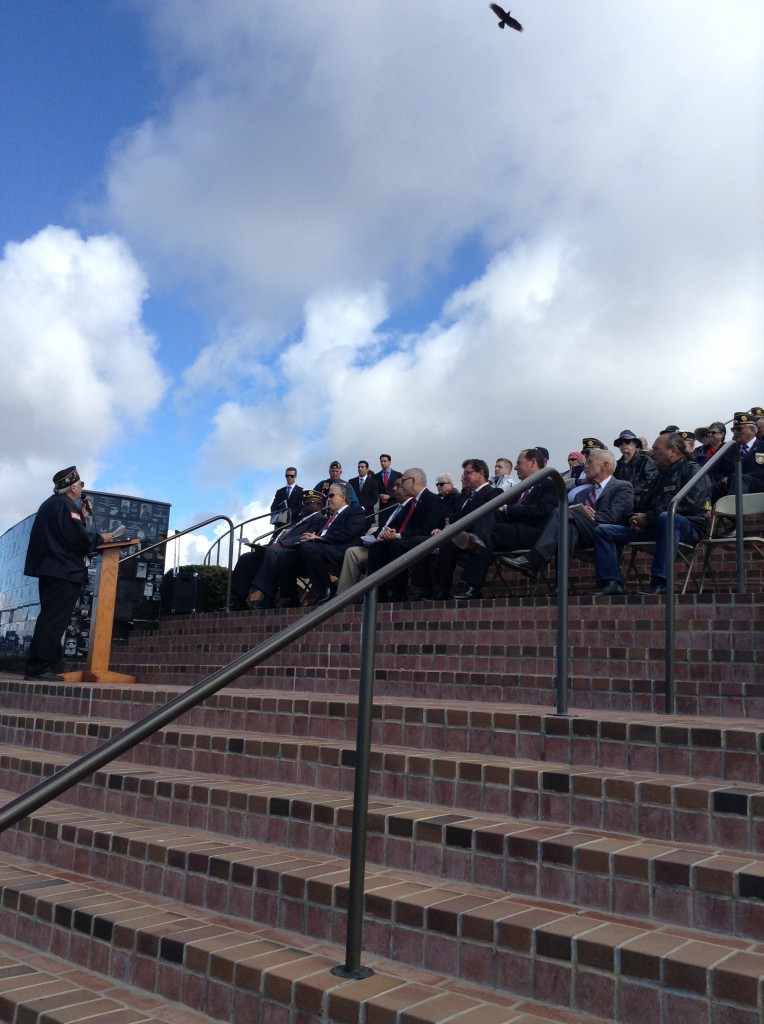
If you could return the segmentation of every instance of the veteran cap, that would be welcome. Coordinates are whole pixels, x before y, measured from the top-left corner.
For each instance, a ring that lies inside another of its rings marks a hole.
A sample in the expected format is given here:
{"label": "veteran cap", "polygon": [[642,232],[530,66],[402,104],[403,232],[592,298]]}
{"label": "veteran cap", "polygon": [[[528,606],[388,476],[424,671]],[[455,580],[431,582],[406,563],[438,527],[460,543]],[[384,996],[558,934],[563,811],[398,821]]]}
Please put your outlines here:
{"label": "veteran cap", "polygon": [[59,471],[53,476],[53,484],[56,489],[64,489],[69,487],[81,480],[76,466],[72,466]]}

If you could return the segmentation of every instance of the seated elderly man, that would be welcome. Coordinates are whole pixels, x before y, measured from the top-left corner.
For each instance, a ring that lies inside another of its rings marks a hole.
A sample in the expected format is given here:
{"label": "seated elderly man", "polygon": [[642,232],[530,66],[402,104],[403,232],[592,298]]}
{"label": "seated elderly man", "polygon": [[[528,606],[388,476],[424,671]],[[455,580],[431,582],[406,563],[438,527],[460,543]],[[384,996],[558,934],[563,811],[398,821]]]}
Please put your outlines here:
{"label": "seated elderly man", "polygon": [[345,552],[350,545],[360,540],[364,530],[364,513],[360,504],[351,505],[352,488],[346,483],[331,483],[328,494],[329,517],[319,530],[302,533],[298,553],[300,567],[297,573],[309,576],[313,590],[318,594],[316,604],[323,604],[335,595],[331,585],[331,575],[339,576]]}
{"label": "seated elderly man", "polygon": [[[597,595],[621,595],[625,592],[620,566],[623,545],[641,541],[655,542],[650,585],[638,593],[649,595],[665,594],[668,540],[668,507],[675,496],[700,469],[687,454],[685,440],[678,431],[670,434],[661,433],[652,446],[652,457],[659,470],[625,525],[605,524],[596,526],[594,533],[595,568],[599,587]],[[675,541],[696,544],[707,531],[710,506],[708,481],[703,477],[679,504],[675,518]]]}
{"label": "seated elderly man", "polygon": [[262,610],[276,607],[276,598],[280,594],[281,606],[296,607],[299,603],[296,575],[298,564],[298,547],[303,534],[320,528],[324,522],[323,508],[324,502],[323,495],[310,489],[303,492],[301,519],[280,531],[277,538],[269,545],[242,556],[237,563],[232,576],[232,610],[247,606],[247,596],[253,587],[254,607]]}
{"label": "seated elderly man", "polygon": [[[345,552],[337,586],[337,594],[342,593],[358,582],[367,571],[370,545],[377,543],[377,537],[384,531],[385,527],[371,529],[357,542],[348,547]],[[408,501],[403,494],[403,487],[400,476],[393,482],[392,491],[395,502],[390,511],[388,526],[395,527],[402,521]]]}
{"label": "seated elderly man", "polygon": [[[390,516],[385,526],[380,529],[376,543],[369,548],[368,559],[368,571],[373,572],[406,553],[428,538],[435,529],[442,528],[445,521],[445,514],[438,497],[426,488],[427,479],[423,469],[412,467],[405,470],[400,479],[402,495],[406,501],[401,514],[394,519]],[[387,583],[385,598],[395,601],[405,600],[407,595],[408,572],[402,572]]]}
{"label": "seated elderly man", "polygon": [[[595,526],[607,523],[625,523],[633,509],[633,491],[630,482],[615,479],[613,473],[616,462],[615,457],[611,452],[593,448],[587,455],[585,467],[588,486],[578,493],[578,502],[569,508],[569,549],[571,556],[577,548],[593,548]],[[557,550],[559,515],[556,505],[548,517],[542,531],[526,556],[507,557],[502,560],[507,564],[532,580],[552,560]]]}
{"label": "seated elderly man", "polygon": [[[764,491],[764,438],[758,438],[756,419],[752,413],[744,412],[735,412],[732,429],[733,440],[738,444],[742,470],[742,493],[760,493]],[[721,457],[716,473],[713,478],[714,500],[722,494],[735,494],[735,452],[731,450]]]}

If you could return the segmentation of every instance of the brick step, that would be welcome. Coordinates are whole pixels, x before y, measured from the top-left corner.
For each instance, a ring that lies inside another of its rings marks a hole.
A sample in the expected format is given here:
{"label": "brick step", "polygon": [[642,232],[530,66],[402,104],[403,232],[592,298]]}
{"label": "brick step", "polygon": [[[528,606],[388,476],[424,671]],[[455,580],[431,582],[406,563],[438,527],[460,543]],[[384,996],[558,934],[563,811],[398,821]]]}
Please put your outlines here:
{"label": "brick step", "polygon": [[[700,815],[671,813],[685,824],[683,839],[670,840],[667,830],[646,828],[652,820],[646,811],[633,830],[622,827],[627,817],[611,811],[616,795],[602,804],[607,823],[586,823],[583,813],[555,824],[550,820],[560,795],[553,791],[535,796],[536,815],[530,820],[506,811],[466,809],[376,793],[371,799],[367,848],[369,859],[386,867],[432,872],[438,878],[487,882],[501,890],[516,890],[539,898],[559,898],[598,910],[636,913],[646,917],[764,939],[764,852],[744,852],[725,842],[741,816],[731,814],[732,824],[725,829],[723,814],[714,835],[701,844]],[[324,789],[293,783],[245,779],[119,762],[68,792],[66,803],[111,815],[135,815],[172,826],[206,828],[218,835],[287,844],[295,849],[344,856],[350,848],[352,793],[339,793],[332,779]],[[0,784],[14,791],[26,788],[72,760],[60,754],[48,760],[36,759],[22,749],[11,748],[2,755]],[[20,855],[37,855],[37,846],[9,847],[10,839],[2,839],[2,847]],[[761,815],[757,835],[761,838]]]}
{"label": "brick step", "polygon": [[[161,998],[177,1000],[174,1024],[196,1024],[217,1019],[236,1024],[263,1024],[292,1021],[302,1024],[353,1024],[361,1019],[368,1024],[581,1024],[602,1020],[589,1011],[581,1013],[524,995],[515,995],[369,954],[361,961],[376,973],[361,981],[334,976],[330,969],[345,962],[345,947],[324,939],[317,943],[302,934],[195,910],[191,916],[183,904],[142,893],[128,893],[105,882],[94,887],[89,878],[50,870],[34,871],[24,862],[5,857],[0,862],[0,933],[17,937],[14,948],[32,938],[38,951],[33,958],[41,974],[47,969],[54,977],[58,956],[79,966],[71,974],[82,979],[82,962],[91,966],[87,977],[123,980],[137,989],[136,999],[152,1007],[162,1005]],[[14,978],[5,983],[0,972],[0,1007],[22,1006],[18,1015],[1,1017],[16,1024],[91,1021],[97,1024],[137,1024],[145,1018],[115,1015],[88,1017],[76,1007],[61,1017],[43,1015],[13,1002]],[[717,989],[725,991],[742,966],[750,986],[750,968],[736,948],[714,970]],[[540,955],[533,964],[532,983],[544,993],[546,961]],[[662,1002],[681,997],[681,989],[661,995]],[[207,1016],[187,1011],[186,1007],[203,1008]],[[745,1012],[746,994],[736,1008]],[[7,940],[0,940],[0,950],[10,946]],[[159,1011],[153,1020],[166,1020]],[[576,1002],[573,990],[567,1002]]]}
{"label": "brick step", "polygon": [[[428,748],[444,752],[536,759],[586,767],[605,767],[764,785],[764,720],[639,715],[575,711],[561,717],[544,708],[476,702],[416,701],[380,697],[374,700],[372,743],[418,750]],[[144,716],[178,696],[179,688],[46,684],[0,679],[0,699],[7,710],[0,718],[6,742],[29,742],[29,746],[60,749],[57,735],[73,733],[103,742],[113,732],[117,718],[125,724]],[[266,731],[270,737],[309,737],[318,743],[327,739],[354,743],[358,702],[346,696],[225,689],[168,727],[168,731],[204,728],[247,733]],[[184,731],[180,743],[190,742]]]}
{"label": "brick step", "polygon": [[[220,980],[232,980],[239,990],[250,979],[249,967],[258,991],[275,995],[258,969],[257,957],[284,961],[263,928],[290,927],[289,936],[301,936],[298,965],[289,972],[290,983],[320,975],[315,985],[323,991],[331,959],[310,949],[312,935],[344,942],[348,870],[345,861],[296,856],[292,849],[221,840],[195,832],[177,835],[168,850],[168,837],[149,823],[126,822],[130,832],[120,837],[116,820],[102,819],[105,843],[92,857],[114,864],[115,877],[141,890],[127,895],[105,883],[58,870],[30,871],[25,861],[9,864],[0,873],[1,928],[16,938],[34,934],[37,945],[71,958],[105,962],[101,971],[134,963],[133,985],[143,976],[156,982],[161,972],[157,960],[175,975],[174,989],[183,991],[183,973],[205,971],[210,989]],[[735,1020],[739,1024],[758,1024],[764,988],[764,952],[760,943],[709,934],[708,931],[636,921],[633,917],[585,911],[564,904],[505,894],[467,883],[430,884],[426,877],[380,870],[366,872],[367,918],[363,937],[370,954],[445,973],[520,998],[540,998],[569,1009],[585,1008],[589,1018],[673,1022],[686,1019],[690,1007],[695,1021]],[[151,898],[147,879],[165,872],[186,902],[183,905]],[[145,849],[144,867],[118,878],[121,844]],[[213,950],[238,946],[235,963],[213,964]],[[189,910],[194,890],[212,911]],[[211,995],[198,1003],[210,1011]],[[236,908],[236,921],[221,916]],[[636,1000],[639,1018],[629,1006]],[[684,1016],[674,1016],[674,1002]]]}
{"label": "brick step", "polygon": [[208,1024],[214,1019],[158,996],[150,996],[133,988],[112,981],[53,956],[47,955],[5,938],[0,938],[0,1020],[12,1024],[73,1024],[79,1021],[94,1024]]}
{"label": "brick step", "polygon": [[[485,599],[462,609],[446,602],[437,605],[382,606],[378,628],[377,694],[420,698],[508,701],[554,706],[554,655],[556,606],[547,601],[505,603]],[[661,598],[579,599],[571,603],[570,626],[571,664],[571,707],[654,712],[663,710],[664,646],[664,606]],[[677,606],[676,659],[675,672],[680,713],[764,718],[764,684],[756,671],[756,651],[764,645],[764,613],[754,594],[681,597]],[[304,613],[286,611],[258,615],[246,612],[181,617],[186,621],[161,622],[158,633],[134,635],[127,646],[113,649],[112,668],[134,674],[147,683],[186,685],[216,670]],[[357,688],[359,610],[345,611],[270,660],[266,668],[240,679],[243,686],[353,693]]]}
{"label": "brick step", "polygon": [[[590,768],[533,760],[387,746],[371,750],[370,792],[376,797],[432,803],[445,807],[500,814],[533,821],[542,820],[677,842],[709,843],[735,850],[764,852],[764,787],[614,768]],[[354,785],[355,745],[351,741],[316,740],[240,732],[170,727],[133,749],[117,762],[169,772],[207,773],[230,782],[251,778],[290,785],[310,785],[351,793]],[[19,719],[34,729],[35,739],[43,744],[36,761],[30,752],[36,743],[13,747],[10,731],[23,734],[23,729],[0,731],[5,744],[0,754],[0,784],[17,786],[12,777],[35,779],[50,774],[63,756],[80,756],[92,747],[94,735],[102,742],[121,731],[123,723],[98,720],[48,719],[37,716]]]}

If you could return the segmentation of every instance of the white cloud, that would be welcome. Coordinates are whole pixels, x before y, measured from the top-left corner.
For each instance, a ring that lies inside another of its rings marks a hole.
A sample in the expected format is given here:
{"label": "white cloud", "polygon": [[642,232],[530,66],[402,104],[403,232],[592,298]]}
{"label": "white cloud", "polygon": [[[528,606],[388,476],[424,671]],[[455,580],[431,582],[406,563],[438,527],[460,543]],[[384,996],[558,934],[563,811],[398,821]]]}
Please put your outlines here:
{"label": "white cloud", "polygon": [[133,431],[139,431],[160,400],[166,385],[154,357],[155,341],[140,324],[141,306],[147,289],[145,277],[123,241],[115,237],[83,238],[73,231],[49,226],[27,241],[7,244],[0,266],[0,330],[4,359],[4,395],[0,415],[4,450],[0,459],[0,485],[4,490],[3,529],[34,511],[51,489],[53,472],[74,462],[90,487],[108,456],[109,447]]}
{"label": "white cloud", "polygon": [[[454,468],[465,454],[511,454],[527,442],[547,443],[558,459],[589,432],[612,438],[624,427],[650,434],[672,419],[690,427],[761,400],[762,356],[764,237],[762,122],[764,9],[745,0],[730,0],[720,20],[707,2],[648,0],[637,8],[607,1],[529,8],[523,35],[498,31],[487,5],[441,0],[386,4],[231,2],[170,0],[149,8],[169,90],[163,113],[125,138],[112,155],[107,214],[131,239],[158,277],[191,280],[221,311],[218,338],[193,360],[184,380],[189,394],[224,388],[200,461],[205,479],[224,479],[250,468],[296,462],[314,480],[335,455],[349,465],[384,448],[434,471]],[[413,331],[395,332],[386,320],[423,292],[469,237],[486,252],[486,267]]]}

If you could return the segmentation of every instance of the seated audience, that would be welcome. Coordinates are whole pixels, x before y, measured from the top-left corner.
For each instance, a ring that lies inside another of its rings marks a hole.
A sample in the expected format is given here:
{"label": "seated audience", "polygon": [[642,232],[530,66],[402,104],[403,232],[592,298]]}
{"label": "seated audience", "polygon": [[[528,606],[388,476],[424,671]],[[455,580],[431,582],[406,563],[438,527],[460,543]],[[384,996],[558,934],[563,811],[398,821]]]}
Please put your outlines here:
{"label": "seated audience", "polygon": [[438,475],[436,480],[437,496],[441,502],[447,517],[456,507],[460,498],[460,491],[456,489],[454,478],[449,473],[443,473]]}
{"label": "seated audience", "polygon": [[[384,528],[373,527],[369,530],[367,521],[367,531],[360,540],[349,546],[345,552],[337,586],[337,594],[340,594],[359,581],[367,571],[369,547],[376,542],[379,534]],[[404,518],[407,500],[403,498],[401,477],[393,482],[392,489],[396,504],[389,510],[388,527],[394,527]]]}
{"label": "seated audience", "polygon": [[[571,558],[577,548],[592,548],[595,526],[605,523],[624,523],[633,509],[633,491],[630,482],[615,479],[613,473],[616,462],[615,457],[611,452],[593,448],[588,454],[585,463],[588,486],[579,493],[578,503],[569,508],[569,551]],[[529,578],[535,579],[556,554],[558,539],[559,510],[556,504],[527,556],[519,555],[502,559],[505,563]]]}
{"label": "seated audience", "polygon": [[[373,572],[399,557],[428,538],[435,529],[442,528],[445,521],[444,509],[437,496],[426,488],[427,479],[424,471],[416,466],[405,470],[399,481],[404,499],[403,514],[395,518],[391,516],[384,527],[380,528],[376,542],[368,548],[368,571]],[[408,571],[405,571],[387,582],[385,598],[395,601],[405,600],[407,596]]]}
{"label": "seated audience", "polygon": [[[756,420],[751,412],[737,412],[734,416],[732,430],[733,440],[738,444],[742,468],[742,493],[761,493],[764,489],[764,438],[758,437]],[[736,453],[731,450],[721,456],[720,461],[712,472],[714,501],[722,494],[735,494],[735,469]]]}
{"label": "seated audience", "polygon": [[726,429],[725,424],[719,421],[714,421],[709,427],[696,429],[695,433],[700,445],[694,452],[695,461],[700,465],[709,460],[726,441]]}
{"label": "seated audience", "polygon": [[246,606],[247,597],[251,587],[253,592],[254,607],[262,610],[275,607],[278,596],[282,606],[295,607],[300,603],[297,586],[298,550],[301,537],[304,533],[318,529],[324,523],[324,499],[320,493],[310,489],[303,492],[302,515],[298,521],[283,529],[273,543],[239,559],[232,578],[232,590],[238,607]]}
{"label": "seated audience", "polygon": [[613,475],[618,480],[629,482],[632,486],[635,504],[639,502],[644,492],[657,473],[657,468],[651,457],[643,452],[643,444],[641,439],[631,431],[624,429],[613,442],[615,448],[619,449],[621,456],[617,462]]}
{"label": "seated audience", "polygon": [[[655,542],[650,584],[640,594],[664,594],[666,590],[666,563],[668,543],[667,517],[669,505],[674,497],[698,471],[698,467],[688,456],[684,439],[679,432],[660,434],[653,444],[652,456],[658,471],[648,488],[644,491],[627,524],[603,524],[595,527],[594,536],[595,565],[598,584],[597,595],[616,595],[625,593],[620,566],[623,545],[639,541]],[[680,501],[675,518],[675,540],[695,545],[707,531],[710,508],[708,480],[704,478]]]}
{"label": "seated audience", "polygon": [[500,458],[496,460],[494,476],[491,480],[492,486],[497,487],[503,490],[508,490],[514,485],[514,481],[511,479],[511,475],[513,467],[512,461],[506,458]]}
{"label": "seated audience", "polygon": [[[466,562],[462,575],[462,588],[456,596],[463,600],[480,597],[480,589],[493,555],[491,534],[495,517],[494,513],[487,515],[473,526],[473,532],[458,534],[454,541],[444,542],[436,553],[430,580],[425,563],[421,562],[411,569],[412,585],[423,588],[423,596],[435,599],[448,599],[454,571],[461,554],[465,552]],[[462,493],[448,518],[449,524],[454,523],[502,492],[489,484],[489,471],[487,463],[480,459],[467,459],[462,464]],[[430,531],[435,534],[440,533],[440,527]]]}
{"label": "seated audience", "polygon": [[332,482],[327,498],[330,514],[320,530],[304,532],[301,536],[298,550],[299,564],[298,575],[306,575],[310,580],[313,591],[317,594],[316,604],[323,604],[335,595],[331,583],[331,576],[339,576],[345,552],[350,545],[357,542],[364,533],[364,515],[360,504],[350,505],[352,490],[348,484]]}

